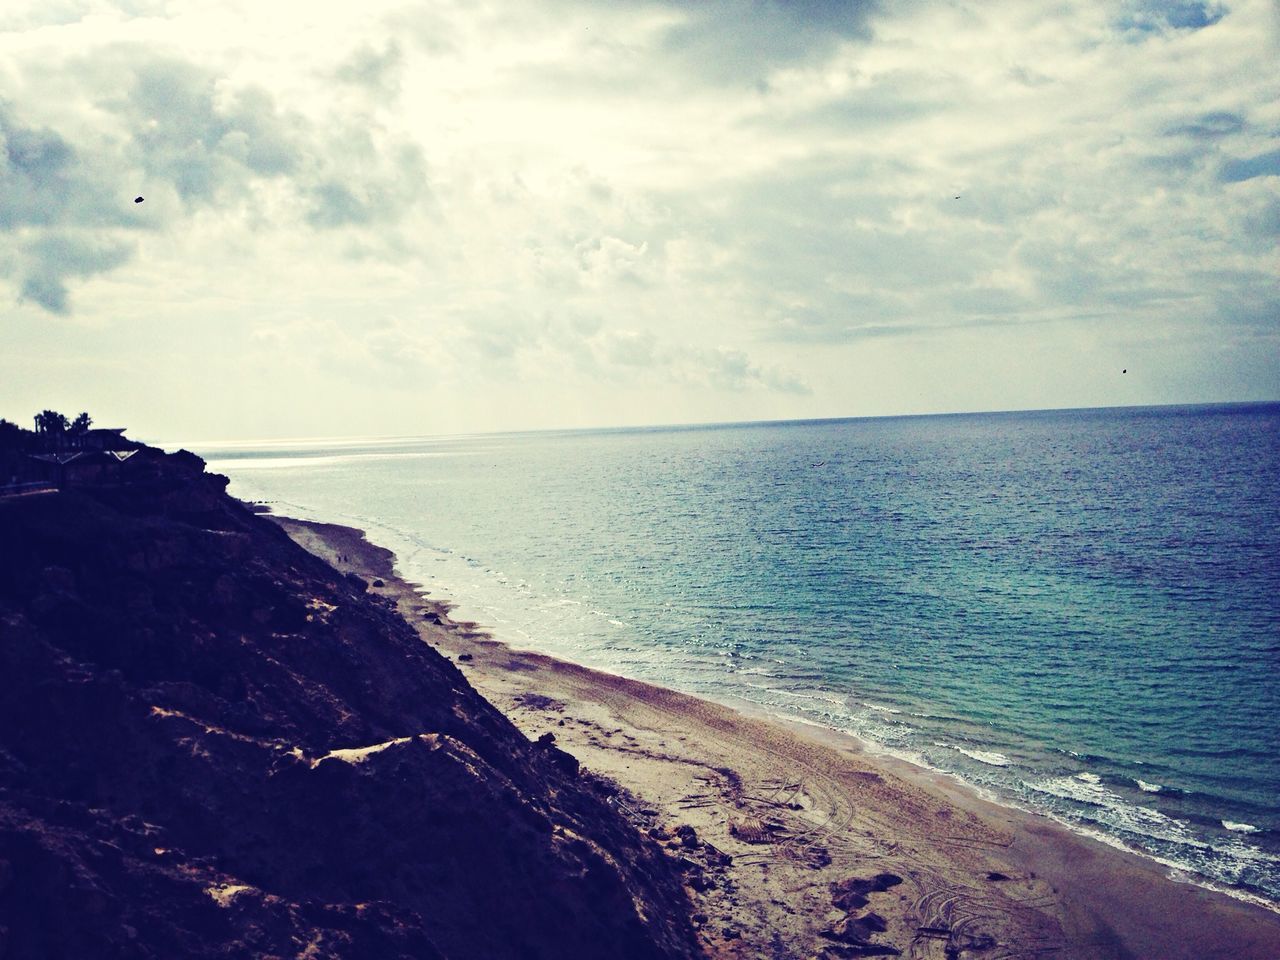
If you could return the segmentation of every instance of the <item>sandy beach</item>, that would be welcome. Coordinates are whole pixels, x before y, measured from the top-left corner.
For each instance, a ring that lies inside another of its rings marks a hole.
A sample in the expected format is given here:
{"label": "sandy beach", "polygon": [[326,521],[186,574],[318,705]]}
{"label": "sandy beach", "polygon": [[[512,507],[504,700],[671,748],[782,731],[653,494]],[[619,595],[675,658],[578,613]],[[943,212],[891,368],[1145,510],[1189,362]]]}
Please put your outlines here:
{"label": "sandy beach", "polygon": [[351,528],[275,518],[297,542],[344,572],[358,574],[415,626],[424,641],[456,661],[472,684],[532,739],[548,737],[580,761],[586,775],[605,777],[619,785],[614,803],[680,860],[708,955],[729,958],[961,957],[1168,958],[1280,958],[1280,914],[1168,877],[1166,867],[1070,832],[1045,818],[989,803],[953,780],[901,761],[869,753],[851,736],[772,719],[504,645],[473,624],[452,621],[447,604],[396,576],[393,555]]}

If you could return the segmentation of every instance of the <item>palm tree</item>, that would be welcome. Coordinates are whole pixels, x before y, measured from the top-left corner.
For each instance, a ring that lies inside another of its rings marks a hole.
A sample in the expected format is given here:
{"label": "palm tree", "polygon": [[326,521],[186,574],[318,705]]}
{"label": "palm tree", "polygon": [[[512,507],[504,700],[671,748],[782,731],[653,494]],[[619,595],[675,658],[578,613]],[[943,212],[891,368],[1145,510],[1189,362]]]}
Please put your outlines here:
{"label": "palm tree", "polygon": [[35,427],[37,432],[55,435],[65,433],[70,424],[66,416],[56,411],[47,409],[35,416]]}
{"label": "palm tree", "polygon": [[87,412],[81,412],[70,425],[70,432],[74,434],[83,434],[88,431],[92,423],[92,419]]}

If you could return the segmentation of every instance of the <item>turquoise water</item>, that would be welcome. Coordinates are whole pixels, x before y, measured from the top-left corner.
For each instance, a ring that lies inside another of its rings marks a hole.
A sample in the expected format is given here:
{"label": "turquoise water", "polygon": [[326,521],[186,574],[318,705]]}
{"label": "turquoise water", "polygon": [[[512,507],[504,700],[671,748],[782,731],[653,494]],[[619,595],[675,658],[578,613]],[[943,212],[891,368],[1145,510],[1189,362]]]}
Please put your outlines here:
{"label": "turquoise water", "polygon": [[398,552],[403,572],[510,642],[710,697],[747,700],[773,711],[855,733],[878,747],[951,773],[1010,803],[1037,809],[1243,895],[1280,898],[1280,404],[969,415],[223,447],[200,450],[242,498],[273,501],[280,512],[355,524]]}

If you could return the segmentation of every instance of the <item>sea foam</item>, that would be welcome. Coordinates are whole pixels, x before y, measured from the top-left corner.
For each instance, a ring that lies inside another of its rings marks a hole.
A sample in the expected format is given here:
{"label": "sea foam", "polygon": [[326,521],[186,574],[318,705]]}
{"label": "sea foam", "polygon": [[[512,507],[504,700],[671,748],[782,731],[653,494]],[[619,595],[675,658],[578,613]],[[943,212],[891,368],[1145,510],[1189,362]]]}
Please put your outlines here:
{"label": "sea foam", "polygon": [[950,747],[960,753],[982,763],[993,766],[1002,767],[1009,766],[1012,761],[1004,754],[994,751],[974,750],[949,744],[939,744]]}

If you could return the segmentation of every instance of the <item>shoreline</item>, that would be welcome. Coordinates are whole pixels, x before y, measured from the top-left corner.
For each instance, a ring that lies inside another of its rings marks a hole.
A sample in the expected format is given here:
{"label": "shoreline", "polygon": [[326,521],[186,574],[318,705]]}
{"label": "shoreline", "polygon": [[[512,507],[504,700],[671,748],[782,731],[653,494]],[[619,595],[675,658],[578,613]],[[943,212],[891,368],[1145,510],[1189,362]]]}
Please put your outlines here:
{"label": "shoreline", "polygon": [[450,607],[397,576],[394,555],[353,528],[271,515],[297,542],[344,572],[361,576],[432,644],[460,665],[470,682],[532,739],[549,735],[588,769],[622,785],[625,813],[682,859],[707,952],[715,957],[982,956],[1269,958],[1280,956],[1280,917],[1267,909],[1193,883],[1170,879],[1159,862],[1088,837],[1040,814],[986,800],[961,780],[888,754],[869,752],[855,736],[767,713],[748,704],[727,706],[536,653],[514,650],[473,623],[451,621]]}

